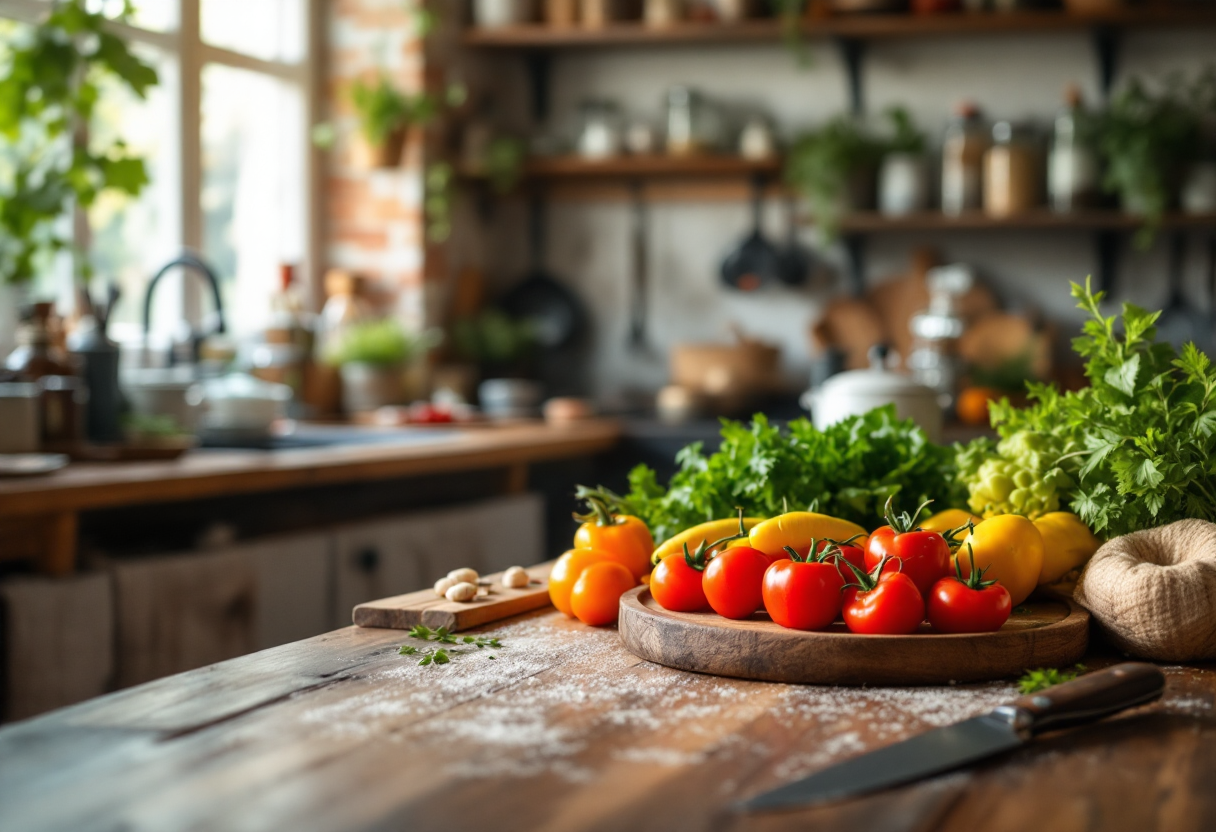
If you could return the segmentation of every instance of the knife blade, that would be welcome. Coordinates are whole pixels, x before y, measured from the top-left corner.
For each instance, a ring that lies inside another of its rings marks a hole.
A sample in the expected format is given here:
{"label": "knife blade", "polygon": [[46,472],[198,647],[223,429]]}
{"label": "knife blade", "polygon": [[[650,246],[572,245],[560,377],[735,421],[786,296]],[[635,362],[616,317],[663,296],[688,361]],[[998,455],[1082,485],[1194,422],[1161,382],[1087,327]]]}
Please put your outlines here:
{"label": "knife blade", "polygon": [[942,727],[846,761],[738,804],[738,811],[751,812],[801,808],[857,796],[941,774],[1017,748],[1042,732],[1088,723],[1161,697],[1166,682],[1160,670],[1152,664],[1124,663],[1004,704],[991,712],[948,726]]}

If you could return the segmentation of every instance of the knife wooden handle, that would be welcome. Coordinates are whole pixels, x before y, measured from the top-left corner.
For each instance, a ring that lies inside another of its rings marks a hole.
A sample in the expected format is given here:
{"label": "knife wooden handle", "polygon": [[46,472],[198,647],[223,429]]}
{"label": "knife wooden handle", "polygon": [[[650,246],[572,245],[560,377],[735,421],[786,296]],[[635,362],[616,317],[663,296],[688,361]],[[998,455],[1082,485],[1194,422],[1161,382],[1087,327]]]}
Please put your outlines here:
{"label": "knife wooden handle", "polygon": [[1013,701],[1008,707],[1015,710],[1015,726],[1031,735],[1046,731],[1097,720],[1128,708],[1158,699],[1164,691],[1165,677],[1156,666],[1145,663],[1123,663],[1103,670],[1084,675],[1075,680]]}

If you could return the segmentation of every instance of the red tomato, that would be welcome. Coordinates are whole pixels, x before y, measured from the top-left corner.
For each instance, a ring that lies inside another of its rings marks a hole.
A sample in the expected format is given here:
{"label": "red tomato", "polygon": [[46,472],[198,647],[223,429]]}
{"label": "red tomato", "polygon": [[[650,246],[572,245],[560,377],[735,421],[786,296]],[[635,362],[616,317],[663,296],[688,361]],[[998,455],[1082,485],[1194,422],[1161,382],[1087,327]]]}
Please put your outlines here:
{"label": "red tomato", "polygon": [[997,581],[983,581],[983,572],[975,567],[974,553],[968,543],[970,570],[967,577],[963,578],[961,565],[956,561],[956,576],[944,578],[935,584],[928,598],[928,617],[933,629],[943,633],[969,633],[992,632],[999,630],[1011,615],[1012,603],[1009,591]]}
{"label": "red tomato", "polygon": [[938,580],[951,574],[951,553],[948,543],[940,533],[922,530],[916,527],[914,518],[919,516],[925,505],[921,506],[914,516],[905,512],[897,516],[892,509],[892,500],[888,499],[885,515],[889,524],[877,530],[870,535],[865,548],[865,569],[870,572],[885,558],[893,559],[885,569],[892,571],[899,571],[911,578],[923,596],[927,595]]}
{"label": "red tomato", "polygon": [[928,598],[928,618],[934,630],[944,633],[970,633],[993,632],[999,630],[1010,616],[1012,608],[1011,597],[1005,587],[995,583],[980,589],[973,589],[953,577],[942,579],[935,584]]}
{"label": "red tomato", "polygon": [[773,562],[765,572],[762,588],[764,606],[773,620],[783,627],[799,630],[814,630],[825,629],[840,615],[844,580],[835,563],[830,560],[821,562],[786,559]]}
{"label": "red tomato", "polygon": [[738,546],[724,551],[710,561],[703,574],[703,588],[709,604],[717,614],[730,619],[745,619],[754,614],[763,604],[762,586],[765,572],[773,562],[769,556],[758,550],[747,546]]}
{"label": "red tomato", "polygon": [[[865,550],[867,538],[863,538],[851,543],[843,543],[835,545],[841,557],[860,569],[866,571]],[[825,548],[834,545],[832,541],[823,540],[816,545],[816,553],[822,553]],[[842,567],[847,575],[847,567]]]}
{"label": "red tomato", "polygon": [[669,555],[662,559],[651,575],[650,590],[655,600],[665,609],[680,612],[693,612],[709,609],[709,604],[702,585],[705,566],[704,547],[699,548],[696,554],[690,554],[685,546],[684,552]]}
{"label": "red tomato", "polygon": [[851,632],[870,635],[882,634],[901,635],[913,633],[925,618],[925,606],[922,596],[911,578],[901,572],[891,572],[884,569],[869,589],[859,589],[856,585],[845,587],[842,607],[844,622]]}

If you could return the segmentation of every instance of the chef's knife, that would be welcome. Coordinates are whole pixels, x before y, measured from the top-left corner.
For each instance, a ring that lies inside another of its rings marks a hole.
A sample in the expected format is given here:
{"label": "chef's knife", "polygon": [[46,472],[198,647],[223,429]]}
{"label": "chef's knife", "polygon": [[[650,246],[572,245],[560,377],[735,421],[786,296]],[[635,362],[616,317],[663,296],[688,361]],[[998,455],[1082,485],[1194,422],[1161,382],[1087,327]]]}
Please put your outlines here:
{"label": "chef's knife", "polygon": [[1039,733],[1086,723],[1159,698],[1164,690],[1165,678],[1157,666],[1141,663],[1124,663],[1015,700],[984,715],[941,728],[854,758],[738,804],[739,810],[747,812],[800,808],[860,795],[940,774],[1019,747]]}

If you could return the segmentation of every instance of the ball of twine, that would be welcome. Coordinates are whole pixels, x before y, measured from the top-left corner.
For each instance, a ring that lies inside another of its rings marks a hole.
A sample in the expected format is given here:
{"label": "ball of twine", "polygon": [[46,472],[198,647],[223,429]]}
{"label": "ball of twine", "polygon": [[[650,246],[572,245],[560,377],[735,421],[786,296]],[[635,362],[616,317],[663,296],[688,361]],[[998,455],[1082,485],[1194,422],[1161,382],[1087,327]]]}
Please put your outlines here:
{"label": "ball of twine", "polygon": [[1132,533],[1109,541],[1100,548],[1084,570],[1076,590],[1075,600],[1090,611],[1119,649],[1131,655],[1152,660],[1178,662],[1216,659],[1216,524],[1199,520],[1183,520],[1158,528]]}

